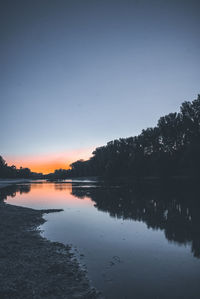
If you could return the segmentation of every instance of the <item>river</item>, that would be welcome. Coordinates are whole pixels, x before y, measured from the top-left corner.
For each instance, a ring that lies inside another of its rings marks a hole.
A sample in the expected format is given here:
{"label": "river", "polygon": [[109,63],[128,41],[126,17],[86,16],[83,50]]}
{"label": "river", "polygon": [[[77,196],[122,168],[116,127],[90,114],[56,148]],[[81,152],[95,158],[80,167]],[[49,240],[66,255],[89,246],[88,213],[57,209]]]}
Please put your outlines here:
{"label": "river", "polygon": [[42,235],[50,240],[72,245],[77,256],[82,266],[87,268],[89,278],[94,286],[107,298],[121,299],[126,298],[200,298],[200,201],[197,192],[188,192],[182,189],[175,190],[170,187],[164,188],[154,188],[150,186],[130,187],[123,187],[98,183],[89,181],[36,182],[7,187],[6,202],[11,204],[39,209],[62,208],[63,212],[49,214],[44,216],[47,221],[40,227]]}

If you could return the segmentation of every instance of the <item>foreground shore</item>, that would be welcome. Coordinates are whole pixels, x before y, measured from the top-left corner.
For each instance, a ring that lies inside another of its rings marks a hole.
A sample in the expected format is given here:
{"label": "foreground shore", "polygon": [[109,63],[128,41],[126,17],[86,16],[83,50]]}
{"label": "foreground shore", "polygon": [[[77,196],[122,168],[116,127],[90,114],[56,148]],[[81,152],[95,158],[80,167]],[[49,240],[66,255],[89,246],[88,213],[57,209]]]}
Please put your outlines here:
{"label": "foreground shore", "polygon": [[70,251],[70,246],[66,246],[60,243],[55,242],[51,242],[41,237],[39,233],[38,226],[46,221],[42,218],[44,213],[57,212],[61,210],[38,210],[10,205],[5,203],[0,203],[0,237],[1,241],[0,252],[0,299],[19,298],[72,298],[83,298],[90,299],[99,297],[95,289],[91,287],[84,271],[80,269],[78,263]]}

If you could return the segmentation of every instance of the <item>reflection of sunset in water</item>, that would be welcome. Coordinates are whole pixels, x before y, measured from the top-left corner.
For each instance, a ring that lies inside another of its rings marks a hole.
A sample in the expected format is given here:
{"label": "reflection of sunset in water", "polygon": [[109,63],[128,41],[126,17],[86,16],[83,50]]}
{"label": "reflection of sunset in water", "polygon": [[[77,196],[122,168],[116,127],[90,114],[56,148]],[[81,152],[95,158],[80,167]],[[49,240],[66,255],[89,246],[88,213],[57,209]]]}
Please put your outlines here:
{"label": "reflection of sunset in water", "polygon": [[[154,190],[153,186],[146,185],[143,191],[134,187],[116,188],[109,186],[95,184],[87,181],[80,181],[46,182],[41,180],[30,184],[11,185],[2,196],[7,203],[37,209],[63,209],[62,212],[48,213],[43,216],[46,221],[39,229],[44,237],[52,241],[70,244],[82,254],[81,260],[87,266],[89,278],[93,281],[94,286],[106,293],[106,298],[129,298],[133,298],[133,288],[137,298],[149,298],[146,289],[150,288],[154,298],[200,298],[195,295],[200,293],[199,278],[200,274],[199,203],[197,193],[192,194],[191,190],[174,189],[168,191],[163,187],[159,190]],[[179,292],[177,297],[173,290],[178,284]],[[162,286],[162,294],[157,292],[158,286]],[[184,286],[180,283],[182,276],[186,282]],[[142,280],[144,288],[140,288]],[[106,280],[102,273],[106,274]],[[165,293],[166,297],[161,296]]]}
{"label": "reflection of sunset in water", "polygon": [[31,184],[31,192],[25,193],[21,193],[19,190],[14,197],[9,196],[7,199],[7,203],[15,205],[27,206],[31,206],[37,208],[48,208],[50,205],[53,208],[65,208],[66,205],[79,205],[84,206],[93,205],[91,199],[88,197],[84,197],[84,200],[76,197],[72,194],[72,184],[70,183],[63,184],[57,183],[38,183],[34,184]]}

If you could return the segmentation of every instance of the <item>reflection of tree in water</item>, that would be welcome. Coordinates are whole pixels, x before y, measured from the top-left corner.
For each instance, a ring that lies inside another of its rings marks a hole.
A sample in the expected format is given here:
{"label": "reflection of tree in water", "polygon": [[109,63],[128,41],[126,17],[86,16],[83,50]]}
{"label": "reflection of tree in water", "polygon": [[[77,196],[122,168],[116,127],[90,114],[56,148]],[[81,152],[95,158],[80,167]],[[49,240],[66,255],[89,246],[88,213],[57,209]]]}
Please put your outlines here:
{"label": "reflection of tree in water", "polygon": [[183,186],[174,188],[174,186],[157,187],[155,188],[149,185],[145,185],[138,188],[129,187],[125,188],[86,188],[80,189],[73,188],[72,194],[80,198],[86,196],[90,197],[95,203],[95,207],[99,210],[109,212],[110,216],[125,219],[129,219],[146,222],[148,228],[159,229],[164,230],[166,238],[170,241],[174,241],[180,244],[186,244],[191,242],[192,251],[195,257],[200,257],[200,203],[197,189],[193,187]]}
{"label": "reflection of tree in water", "polygon": [[15,197],[17,192],[21,193],[19,194],[25,193],[29,193],[31,189],[31,185],[13,185],[0,189],[0,200],[6,200],[8,196]]}
{"label": "reflection of tree in water", "polygon": [[55,183],[54,181],[54,189],[58,191],[62,191],[67,189],[70,188],[71,188],[71,184],[61,183]]}

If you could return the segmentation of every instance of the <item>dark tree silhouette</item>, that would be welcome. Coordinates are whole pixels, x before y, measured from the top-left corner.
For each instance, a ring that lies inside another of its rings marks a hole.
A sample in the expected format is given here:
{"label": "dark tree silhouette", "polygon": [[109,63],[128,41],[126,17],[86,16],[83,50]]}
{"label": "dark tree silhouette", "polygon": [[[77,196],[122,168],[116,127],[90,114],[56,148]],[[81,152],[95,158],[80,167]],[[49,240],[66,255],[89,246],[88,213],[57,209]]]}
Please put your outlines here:
{"label": "dark tree silhouette", "polygon": [[46,175],[44,175],[44,179],[45,178],[49,180],[60,180],[64,179],[68,177],[68,171],[64,169],[57,169],[59,170],[55,170],[54,173],[50,173]]}
{"label": "dark tree silhouette", "polygon": [[[164,179],[174,176],[183,176],[189,178],[200,178],[200,94],[197,99],[191,102],[185,102],[181,105],[179,113],[171,113],[159,119],[156,127],[143,130],[140,135],[134,137],[124,138],[108,142],[107,145],[99,147],[94,150],[93,155],[89,160],[79,160],[71,164],[71,169],[66,170],[62,169],[55,170],[54,172],[43,177],[49,179],[63,179],[71,177],[96,176],[108,178],[128,177],[132,177],[139,180],[145,177],[158,177]],[[0,177],[31,177],[38,176],[38,174],[34,174],[27,168],[16,169],[15,166],[8,166],[2,157],[0,157]]]}
{"label": "dark tree silhouette", "polygon": [[0,155],[0,178],[41,178],[44,176],[40,173],[38,173],[30,172],[32,171],[28,168],[19,167],[21,168],[19,169],[17,169],[14,165],[10,166],[8,166],[4,159]]}
{"label": "dark tree silhouette", "polygon": [[104,146],[96,148],[91,158],[87,161],[79,160],[71,164],[71,169],[67,171],[67,175],[72,177],[83,176],[101,176],[109,178],[113,177],[125,177],[130,176],[139,179],[150,176],[164,178],[168,178],[172,176],[182,176],[198,178],[200,174],[200,94],[197,99],[191,102],[184,102],[181,106],[179,113],[171,113],[160,118],[156,127],[143,130],[140,135],[134,137],[122,138],[109,142]]}

